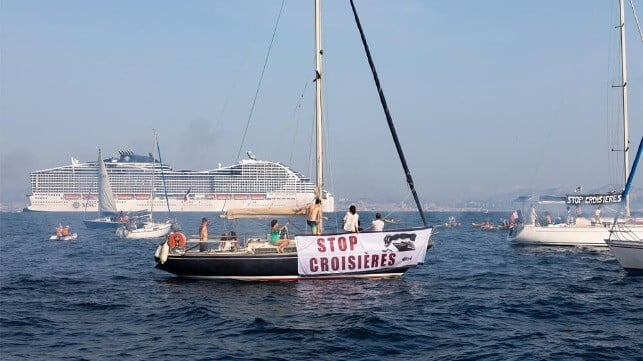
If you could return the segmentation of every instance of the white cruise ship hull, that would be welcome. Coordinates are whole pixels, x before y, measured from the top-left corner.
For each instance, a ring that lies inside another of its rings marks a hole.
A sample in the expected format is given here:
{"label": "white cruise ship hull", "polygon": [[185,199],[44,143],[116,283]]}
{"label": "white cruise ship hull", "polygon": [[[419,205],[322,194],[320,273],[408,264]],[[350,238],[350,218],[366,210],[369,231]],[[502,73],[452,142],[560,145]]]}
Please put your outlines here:
{"label": "white cruise ship hull", "polygon": [[[190,196],[188,200],[174,198],[168,198],[167,202],[164,196],[157,196],[154,201],[154,209],[160,211],[166,210],[168,202],[172,212],[220,212],[236,208],[303,207],[313,201],[313,194],[285,194],[281,193],[276,195],[266,194],[228,194],[224,195],[204,194],[195,194]],[[27,210],[31,211],[54,212],[98,212],[98,205],[97,200],[87,196],[62,194],[37,195],[31,194],[29,198],[29,203]],[[127,212],[151,208],[149,199],[137,199],[136,195],[118,195],[116,202],[118,209]],[[334,199],[330,194],[322,203],[324,212],[334,212]]]}
{"label": "white cruise ship hull", "polygon": [[[231,199],[217,199],[216,195],[205,194],[201,195],[196,194],[187,200],[169,198],[166,203],[165,197],[155,197],[154,202],[154,209],[161,211],[166,210],[168,202],[172,212],[221,212],[235,208],[246,208],[291,207],[295,208],[302,207],[312,202],[313,194],[299,194],[259,195],[226,195],[225,197]],[[30,195],[27,210],[35,212],[98,212],[98,203],[96,199],[82,199],[87,198],[80,195],[71,199],[67,194],[50,194],[48,195]],[[117,199],[116,204],[119,210],[126,212],[137,211],[150,208],[150,200],[138,200],[132,195],[127,199]],[[322,203],[324,212],[333,212],[335,207],[334,198],[329,195]],[[260,197],[263,199],[251,199]]]}

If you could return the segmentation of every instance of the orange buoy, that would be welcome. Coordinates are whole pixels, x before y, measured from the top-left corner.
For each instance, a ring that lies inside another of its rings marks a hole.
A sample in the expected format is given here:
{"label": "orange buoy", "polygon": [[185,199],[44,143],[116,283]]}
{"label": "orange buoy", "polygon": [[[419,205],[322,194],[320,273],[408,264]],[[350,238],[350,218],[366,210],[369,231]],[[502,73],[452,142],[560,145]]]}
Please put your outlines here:
{"label": "orange buoy", "polygon": [[183,233],[179,232],[173,232],[168,235],[168,244],[170,248],[183,247],[186,245],[186,237]]}

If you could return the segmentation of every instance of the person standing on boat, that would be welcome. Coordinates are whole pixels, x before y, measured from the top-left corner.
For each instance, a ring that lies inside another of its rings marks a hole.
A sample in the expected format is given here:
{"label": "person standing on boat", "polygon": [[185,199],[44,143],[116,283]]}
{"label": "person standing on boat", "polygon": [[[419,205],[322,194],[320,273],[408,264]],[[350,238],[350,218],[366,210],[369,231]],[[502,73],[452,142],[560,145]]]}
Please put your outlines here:
{"label": "person standing on boat", "polygon": [[379,232],[383,231],[384,226],[384,222],[381,218],[381,214],[380,213],[376,213],[375,216],[375,220],[372,221],[372,226],[374,231]]}
{"label": "person standing on boat", "polygon": [[270,224],[271,226],[271,234],[270,243],[277,247],[277,252],[283,254],[285,247],[289,245],[289,239],[282,239],[281,236],[282,231],[287,228],[288,222],[282,227],[279,227],[278,221],[275,219],[273,219]]}
{"label": "person standing on boat", "polygon": [[343,220],[342,228],[347,232],[359,233],[359,215],[357,214],[355,205],[351,205]]}
{"label": "person standing on boat", "polygon": [[199,250],[200,252],[204,252],[208,251],[208,228],[209,221],[208,219],[204,217],[201,224],[199,232]]}
{"label": "person standing on boat", "polygon": [[533,226],[538,226],[537,215],[535,208],[533,205],[531,205],[529,215],[529,223],[535,225]]}
{"label": "person standing on boat", "polygon": [[576,215],[576,219],[577,218],[583,217],[583,213],[582,208],[578,205],[577,204],[575,211]]}
{"label": "person standing on boat", "polygon": [[307,224],[311,229],[312,235],[317,235],[321,234],[321,221],[323,218],[321,203],[321,199],[315,197],[315,202],[309,205],[306,210],[307,214]]}
{"label": "person standing on boat", "polygon": [[570,225],[575,223],[574,217],[572,213],[571,207],[569,206],[568,205],[566,209],[567,213],[566,220],[566,224]]}
{"label": "person standing on boat", "polygon": [[594,222],[596,225],[600,225],[601,223],[601,219],[600,214],[601,216],[602,207],[600,204],[594,212]]}

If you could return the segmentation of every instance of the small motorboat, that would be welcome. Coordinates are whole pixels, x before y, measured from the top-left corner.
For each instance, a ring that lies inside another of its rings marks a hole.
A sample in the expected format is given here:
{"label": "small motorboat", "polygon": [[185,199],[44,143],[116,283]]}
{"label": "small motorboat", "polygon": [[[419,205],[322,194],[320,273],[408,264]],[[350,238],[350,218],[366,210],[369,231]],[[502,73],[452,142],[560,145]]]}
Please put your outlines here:
{"label": "small motorboat", "polygon": [[71,233],[73,234],[65,235],[51,235],[49,238],[49,240],[60,241],[67,241],[76,240],[78,237],[77,233]]}
{"label": "small motorboat", "polygon": [[63,241],[67,241],[76,240],[78,237],[77,233],[71,233],[70,229],[69,225],[68,225],[64,227],[60,224],[59,223],[55,230],[55,233],[49,237],[49,240]]}

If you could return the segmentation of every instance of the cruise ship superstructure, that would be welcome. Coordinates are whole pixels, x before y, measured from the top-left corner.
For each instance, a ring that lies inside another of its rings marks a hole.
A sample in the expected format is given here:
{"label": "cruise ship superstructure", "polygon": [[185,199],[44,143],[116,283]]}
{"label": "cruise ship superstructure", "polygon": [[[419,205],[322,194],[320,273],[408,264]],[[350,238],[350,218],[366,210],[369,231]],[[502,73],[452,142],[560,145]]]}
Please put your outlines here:
{"label": "cruise ship superstructure", "polygon": [[[154,198],[153,210],[160,211],[167,209],[166,197],[172,212],[219,212],[235,208],[258,207],[302,207],[314,200],[314,183],[307,177],[280,163],[249,158],[234,165],[210,170],[198,171],[186,170],[176,171],[166,164],[161,164],[150,155],[144,156],[135,154],[131,151],[119,151],[120,157],[106,159],[105,163],[119,211],[135,211],[150,208],[152,194]],[[73,162],[69,165],[37,171],[30,174],[31,192],[28,196],[27,210],[65,212],[97,211],[97,162]],[[322,204],[325,212],[334,212],[334,197],[325,191]]]}

